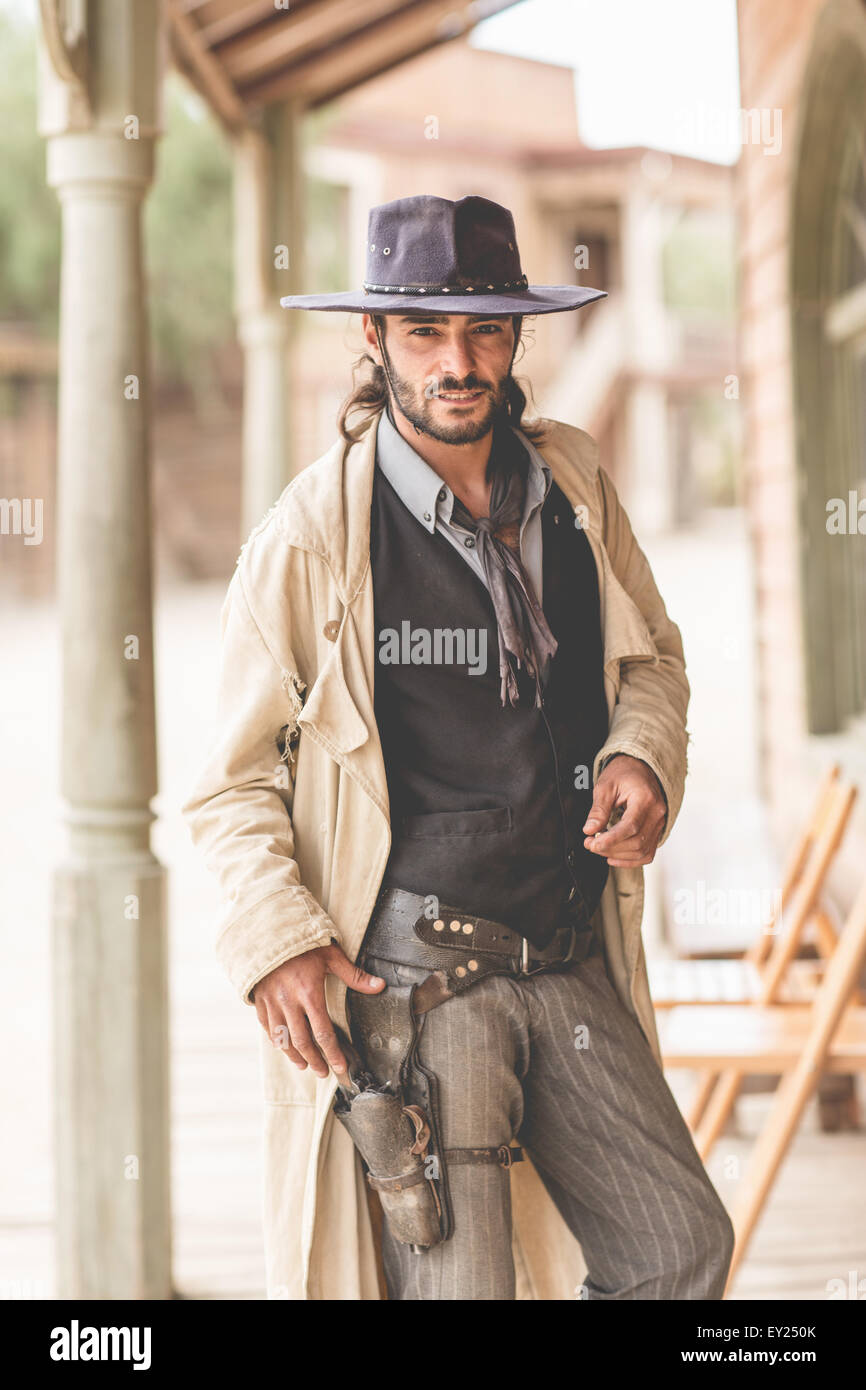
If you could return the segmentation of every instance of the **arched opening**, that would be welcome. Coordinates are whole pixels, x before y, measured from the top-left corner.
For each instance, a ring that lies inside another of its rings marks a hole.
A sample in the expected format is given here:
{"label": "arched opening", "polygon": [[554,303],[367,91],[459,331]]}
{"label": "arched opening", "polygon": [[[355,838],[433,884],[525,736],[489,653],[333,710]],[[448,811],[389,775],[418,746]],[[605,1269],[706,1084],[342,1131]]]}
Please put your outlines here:
{"label": "arched opening", "polygon": [[812,733],[841,732],[857,720],[866,720],[866,514],[859,533],[857,503],[866,493],[866,7],[861,0],[832,0],[817,23],[813,50],[804,79],[791,207],[791,312],[808,726]]}

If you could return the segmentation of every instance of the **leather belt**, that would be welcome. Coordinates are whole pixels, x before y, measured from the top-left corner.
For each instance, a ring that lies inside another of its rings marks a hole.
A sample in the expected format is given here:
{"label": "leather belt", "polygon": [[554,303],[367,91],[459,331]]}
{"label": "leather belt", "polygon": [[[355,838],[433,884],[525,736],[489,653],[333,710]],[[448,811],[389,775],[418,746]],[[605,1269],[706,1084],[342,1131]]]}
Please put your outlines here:
{"label": "leather belt", "polygon": [[525,975],[585,958],[597,948],[597,939],[589,923],[581,929],[569,926],[558,929],[548,945],[539,949],[504,924],[453,908],[432,898],[395,888],[381,889],[362,944],[362,955],[427,969],[439,978],[439,998],[435,981],[427,981],[415,991],[414,1011],[423,1013],[443,998],[460,992],[490,973]]}

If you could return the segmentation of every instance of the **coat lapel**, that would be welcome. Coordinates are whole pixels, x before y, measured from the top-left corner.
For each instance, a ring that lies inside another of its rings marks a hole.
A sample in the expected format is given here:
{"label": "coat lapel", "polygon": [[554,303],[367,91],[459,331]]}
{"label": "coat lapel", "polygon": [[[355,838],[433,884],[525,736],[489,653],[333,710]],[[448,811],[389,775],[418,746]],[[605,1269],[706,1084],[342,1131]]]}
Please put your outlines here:
{"label": "coat lapel", "polygon": [[317,474],[293,516],[288,540],[323,557],[333,578],[335,591],[323,597],[317,619],[319,629],[329,641],[330,648],[309,691],[297,722],[307,735],[320,744],[388,817],[387,783],[373,704],[375,641],[373,591],[370,564],[370,514],[376,455],[375,420],[360,441],[351,447],[340,442],[315,466]]}

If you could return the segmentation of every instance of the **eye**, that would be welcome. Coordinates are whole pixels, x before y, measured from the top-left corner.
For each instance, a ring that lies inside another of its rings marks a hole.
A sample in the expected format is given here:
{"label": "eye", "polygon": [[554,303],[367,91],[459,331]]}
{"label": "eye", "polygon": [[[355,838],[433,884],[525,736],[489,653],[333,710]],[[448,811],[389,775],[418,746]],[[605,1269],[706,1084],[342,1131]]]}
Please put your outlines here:
{"label": "eye", "polygon": [[473,331],[485,334],[497,334],[502,332],[502,328],[500,324],[496,323],[492,323],[488,324],[484,324],[476,325]]}
{"label": "eye", "polygon": [[435,327],[428,325],[420,325],[411,330],[409,336],[419,335],[424,336],[435,334],[436,332]]}

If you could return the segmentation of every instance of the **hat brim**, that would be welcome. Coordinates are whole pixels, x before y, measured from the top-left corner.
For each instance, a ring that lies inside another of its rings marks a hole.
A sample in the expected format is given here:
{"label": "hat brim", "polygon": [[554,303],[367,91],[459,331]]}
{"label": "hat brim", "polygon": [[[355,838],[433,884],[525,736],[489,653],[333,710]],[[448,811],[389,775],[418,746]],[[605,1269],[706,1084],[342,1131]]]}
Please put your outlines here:
{"label": "hat brim", "polygon": [[546,286],[529,286],[526,290],[501,293],[395,294],[369,293],[362,291],[285,296],[280,299],[281,307],[332,312],[380,313],[405,315],[422,311],[431,313],[509,315],[514,314],[537,315],[573,310],[607,296],[607,292],[587,287],[562,285]]}

